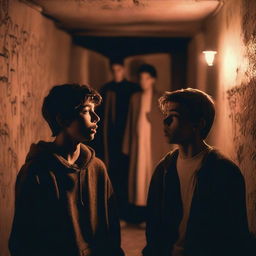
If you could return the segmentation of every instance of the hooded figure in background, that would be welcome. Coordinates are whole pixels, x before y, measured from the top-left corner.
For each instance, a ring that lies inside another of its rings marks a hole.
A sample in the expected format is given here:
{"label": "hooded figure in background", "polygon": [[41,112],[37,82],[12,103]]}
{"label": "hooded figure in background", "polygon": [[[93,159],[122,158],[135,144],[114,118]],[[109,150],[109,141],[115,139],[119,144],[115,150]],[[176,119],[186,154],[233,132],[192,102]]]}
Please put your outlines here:
{"label": "hooded figure in background", "polygon": [[96,149],[98,156],[104,161],[108,168],[108,172],[116,195],[119,208],[120,218],[125,219],[126,212],[126,207],[128,203],[127,187],[128,173],[128,158],[122,153],[122,146],[130,99],[134,93],[140,90],[140,87],[136,84],[128,81],[125,77],[125,69],[123,61],[117,59],[111,61],[111,71],[113,75],[113,81],[110,82],[104,85],[100,91],[103,101],[97,112],[101,118],[101,122],[99,122],[98,135],[96,135],[94,143],[92,147]]}
{"label": "hooded figure in background", "polygon": [[152,66],[144,63],[139,70],[139,78],[142,91],[137,93],[132,96],[129,109],[128,119],[125,132],[123,147],[123,153],[129,156],[129,175],[128,190],[129,202],[131,205],[131,221],[136,222],[143,222],[145,219],[145,209],[150,181],[153,173],[154,168],[164,155],[169,151],[170,147],[167,143],[164,136],[161,111],[158,106],[158,99],[161,94],[155,90],[155,86],[157,75],[156,69]]}

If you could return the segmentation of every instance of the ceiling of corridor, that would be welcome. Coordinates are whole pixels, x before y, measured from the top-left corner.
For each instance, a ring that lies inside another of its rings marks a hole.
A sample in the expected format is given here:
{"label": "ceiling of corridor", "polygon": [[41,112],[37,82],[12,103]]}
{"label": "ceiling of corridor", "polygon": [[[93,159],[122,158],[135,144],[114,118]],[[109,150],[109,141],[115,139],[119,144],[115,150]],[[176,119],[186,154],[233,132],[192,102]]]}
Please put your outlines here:
{"label": "ceiling of corridor", "polygon": [[84,36],[161,36],[184,37],[190,37],[201,28],[202,21],[217,11],[221,5],[221,1],[213,0],[32,0],[26,1],[37,5],[45,15],[54,19],[58,26],[74,34]]}

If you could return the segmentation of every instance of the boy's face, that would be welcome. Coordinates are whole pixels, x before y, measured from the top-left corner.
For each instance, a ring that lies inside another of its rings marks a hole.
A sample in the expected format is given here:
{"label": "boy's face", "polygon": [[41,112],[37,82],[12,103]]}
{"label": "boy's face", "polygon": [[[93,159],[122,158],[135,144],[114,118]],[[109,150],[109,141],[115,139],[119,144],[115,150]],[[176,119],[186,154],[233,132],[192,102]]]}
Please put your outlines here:
{"label": "boy's face", "polygon": [[115,82],[120,82],[124,79],[125,73],[125,71],[124,66],[123,66],[120,64],[112,64],[111,68],[113,76]]}
{"label": "boy's face", "polygon": [[140,87],[141,85],[142,90],[147,90],[153,88],[154,85],[156,81],[157,80],[148,73],[144,72],[140,74],[139,78],[140,82]]}
{"label": "boy's face", "polygon": [[178,103],[174,102],[170,102],[166,104],[166,112],[164,122],[164,131],[169,143],[172,144],[183,144],[190,143],[195,137],[195,130],[193,125],[189,118],[189,114],[187,110]]}
{"label": "boy's face", "polygon": [[89,101],[85,101],[83,105],[80,108],[80,110],[77,118],[71,122],[71,123],[67,128],[66,126],[66,131],[70,137],[74,139],[74,141],[79,142],[87,142],[93,140],[98,126],[97,125],[100,119],[98,115],[95,112],[95,104]]}

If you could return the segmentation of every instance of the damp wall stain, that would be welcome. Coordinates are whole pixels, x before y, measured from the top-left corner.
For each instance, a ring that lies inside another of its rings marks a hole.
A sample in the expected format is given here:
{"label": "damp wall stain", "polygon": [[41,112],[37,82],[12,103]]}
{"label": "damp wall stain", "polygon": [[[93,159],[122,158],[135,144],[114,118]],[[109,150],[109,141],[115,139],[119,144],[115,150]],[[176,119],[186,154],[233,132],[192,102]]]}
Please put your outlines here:
{"label": "damp wall stain", "polygon": [[1,256],[8,256],[9,254],[7,247],[9,234],[12,222],[14,203],[14,186],[17,173],[24,161],[27,152],[31,143],[41,139],[48,139],[50,132],[41,115],[41,106],[43,97],[52,85],[67,82],[68,76],[69,61],[68,60],[71,41],[70,37],[65,33],[57,30],[51,21],[47,20],[34,10],[20,2],[15,0],[4,0],[0,2],[0,239],[0,252]]}
{"label": "damp wall stain", "polygon": [[[206,64],[202,62],[197,63],[198,77],[193,79],[196,88],[198,80],[203,86],[199,87],[214,95],[216,103],[217,113],[215,124],[209,137],[209,141],[237,163],[244,176],[246,184],[246,191],[247,209],[250,231],[256,235],[256,106],[256,21],[255,17],[256,9],[256,1],[248,0],[225,0],[222,8],[218,14],[205,22],[201,35],[204,47],[197,50],[198,57],[204,49],[211,48],[217,51],[215,63],[213,67],[208,67],[200,68]],[[193,39],[191,45],[192,51],[199,45]]]}
{"label": "damp wall stain", "polygon": [[226,91],[230,115],[229,117],[232,124],[233,132],[233,143],[237,161],[244,173],[246,179],[247,189],[247,203],[248,213],[251,229],[256,235],[256,106],[256,29],[256,21],[255,17],[256,9],[256,1],[244,0],[241,3],[241,35],[243,43],[244,57],[247,62],[247,68],[243,75],[243,78],[241,83]]}

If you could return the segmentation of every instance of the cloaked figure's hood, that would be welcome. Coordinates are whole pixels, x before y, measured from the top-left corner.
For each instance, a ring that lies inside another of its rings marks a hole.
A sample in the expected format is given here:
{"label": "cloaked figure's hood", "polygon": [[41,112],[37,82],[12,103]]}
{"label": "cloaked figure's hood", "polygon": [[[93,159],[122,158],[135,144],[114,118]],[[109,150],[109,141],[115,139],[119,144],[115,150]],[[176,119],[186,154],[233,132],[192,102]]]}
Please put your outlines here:
{"label": "cloaked figure's hood", "polygon": [[55,145],[51,142],[49,142],[39,141],[38,143],[34,144],[31,145],[29,152],[26,157],[26,163],[29,162],[39,160],[43,160],[48,161],[54,157],[56,159],[62,164],[69,168],[71,167],[72,168],[77,169],[84,168],[91,162],[94,157],[95,159],[95,151],[91,148],[81,143],[80,154],[80,155],[77,161],[78,164],[74,164],[74,165],[69,164],[67,160],[57,153]]}

